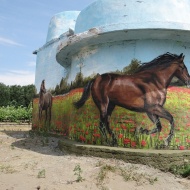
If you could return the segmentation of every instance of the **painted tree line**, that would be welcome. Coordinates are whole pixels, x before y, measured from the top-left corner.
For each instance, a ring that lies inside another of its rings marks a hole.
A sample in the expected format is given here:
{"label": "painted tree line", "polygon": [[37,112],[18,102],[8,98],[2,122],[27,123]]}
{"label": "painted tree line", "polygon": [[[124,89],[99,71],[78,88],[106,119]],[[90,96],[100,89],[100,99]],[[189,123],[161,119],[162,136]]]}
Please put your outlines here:
{"label": "painted tree line", "polygon": [[[81,71],[77,73],[77,74],[74,81],[71,82],[71,84],[68,84],[67,81],[67,77],[61,79],[60,84],[57,84],[55,88],[56,89],[51,90],[52,95],[58,95],[62,94],[67,93],[71,90],[76,88],[80,88],[85,86],[88,82],[89,81],[96,76],[92,76],[84,77]],[[129,75],[134,74],[137,69],[141,64],[141,61],[137,60],[138,59],[133,59],[129,65],[125,67],[121,70],[117,70],[112,72],[113,73],[121,74],[125,74]],[[181,86],[184,84],[178,79],[174,77],[171,83],[171,85],[176,86]]]}
{"label": "painted tree line", "polygon": [[[51,91],[52,94],[55,95],[63,94],[68,92],[73,89],[83,87],[95,76],[92,76],[84,77],[80,68],[80,72],[78,72],[76,76],[74,81],[71,82],[71,84],[68,84],[67,81],[67,77],[62,79],[60,82],[61,83],[57,85],[54,90]],[[133,74],[140,65],[142,63],[136,59],[133,59],[129,65],[125,67],[121,70],[117,70],[112,72],[112,73],[123,74]]]}

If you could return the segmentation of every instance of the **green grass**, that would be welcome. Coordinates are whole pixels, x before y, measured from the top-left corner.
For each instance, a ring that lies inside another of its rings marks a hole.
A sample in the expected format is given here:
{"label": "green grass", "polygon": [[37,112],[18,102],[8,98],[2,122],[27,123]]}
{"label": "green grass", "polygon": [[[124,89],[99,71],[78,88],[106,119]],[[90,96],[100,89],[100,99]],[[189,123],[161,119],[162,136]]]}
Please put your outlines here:
{"label": "green grass", "polygon": [[185,178],[190,176],[190,164],[184,164],[182,165],[172,165],[169,170],[169,171],[177,176],[181,176]]}
{"label": "green grass", "polygon": [[[58,96],[53,98],[52,119],[50,126],[44,120],[45,116],[43,112],[43,120],[39,122],[38,119],[38,100],[34,99],[33,110],[33,129],[41,131],[47,130],[54,133],[69,137],[69,138],[83,143],[100,145],[104,143],[104,141],[99,130],[99,113],[91,97],[83,107],[78,110],[74,108],[72,103],[80,98],[82,92],[72,91],[71,93],[64,96]],[[160,134],[144,135],[140,133],[137,137],[134,132],[136,128],[142,127],[150,130],[155,127],[146,114],[133,112],[123,108],[116,107],[113,112],[110,125],[118,139],[119,147],[147,149],[156,148],[161,149],[164,142],[170,131],[170,126],[168,121],[164,119],[160,119],[163,127]],[[168,89],[167,100],[164,106],[173,116],[175,123],[175,135],[170,145],[169,149],[190,149],[190,118],[189,114],[190,108],[190,90],[182,87],[173,87]],[[111,142],[111,137],[109,137],[109,138]]]}

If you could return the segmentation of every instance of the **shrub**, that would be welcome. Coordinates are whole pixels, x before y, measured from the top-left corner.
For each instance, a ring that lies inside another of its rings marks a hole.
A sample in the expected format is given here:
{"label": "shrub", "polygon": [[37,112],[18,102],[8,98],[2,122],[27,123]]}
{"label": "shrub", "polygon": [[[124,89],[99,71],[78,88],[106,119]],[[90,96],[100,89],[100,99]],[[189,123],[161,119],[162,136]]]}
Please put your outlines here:
{"label": "shrub", "polygon": [[13,106],[0,107],[0,121],[2,122],[7,121],[12,122],[27,121],[31,121],[32,117],[32,108],[31,103],[28,108],[21,106],[17,107]]}

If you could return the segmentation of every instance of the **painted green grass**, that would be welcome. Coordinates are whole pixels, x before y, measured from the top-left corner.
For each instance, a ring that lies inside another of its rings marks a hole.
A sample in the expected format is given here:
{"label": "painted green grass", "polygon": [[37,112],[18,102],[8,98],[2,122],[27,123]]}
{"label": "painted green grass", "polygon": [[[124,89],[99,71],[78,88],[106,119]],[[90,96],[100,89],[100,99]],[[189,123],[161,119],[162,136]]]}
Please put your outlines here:
{"label": "painted green grass", "polygon": [[[44,112],[43,115],[43,119],[40,123],[38,120],[38,108],[37,99],[34,100],[33,115],[33,129],[45,131],[48,131],[66,136],[74,140],[89,144],[95,144],[99,145],[104,144],[104,140],[101,135],[99,129],[99,113],[92,99],[90,98],[83,107],[78,110],[73,107],[72,103],[80,98],[81,94],[82,94],[81,90],[76,90],[66,95],[54,97],[53,101],[52,114],[52,120],[50,125],[44,121]],[[135,135],[135,129],[142,127],[147,129],[151,129],[155,127],[146,114],[140,113],[132,112],[123,108],[116,107],[112,114],[110,126],[116,135],[118,139],[118,143],[121,147],[145,149],[156,148],[160,149],[164,143],[165,138],[167,137],[170,131],[170,127],[169,123],[165,119],[161,119],[162,126],[163,126],[161,134],[143,135],[141,134]],[[190,109],[190,90],[185,88],[176,87],[168,88],[167,100],[164,107],[173,115],[175,123],[175,136],[172,140],[171,144],[169,148],[172,149],[178,149],[182,150],[186,149],[190,149],[190,117],[189,113]],[[111,142],[111,138],[109,137],[109,138]]]}

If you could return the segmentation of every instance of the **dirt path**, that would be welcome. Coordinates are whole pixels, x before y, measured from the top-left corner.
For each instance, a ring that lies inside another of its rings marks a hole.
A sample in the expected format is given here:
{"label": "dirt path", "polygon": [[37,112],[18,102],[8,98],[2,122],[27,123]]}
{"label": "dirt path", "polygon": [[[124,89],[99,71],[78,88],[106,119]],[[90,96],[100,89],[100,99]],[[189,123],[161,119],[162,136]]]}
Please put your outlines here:
{"label": "dirt path", "polygon": [[[57,147],[58,138],[49,137],[41,137],[29,134],[30,126],[0,126],[0,190],[36,190],[34,189],[46,190],[92,190],[100,189],[101,190],[122,190],[120,189],[136,190],[190,190],[190,180],[177,178],[169,173],[164,173],[158,170],[142,165],[135,165],[112,159],[104,159],[92,157],[79,157],[62,152]],[[82,171],[81,175],[77,172]],[[74,168],[77,170],[74,172]]]}

